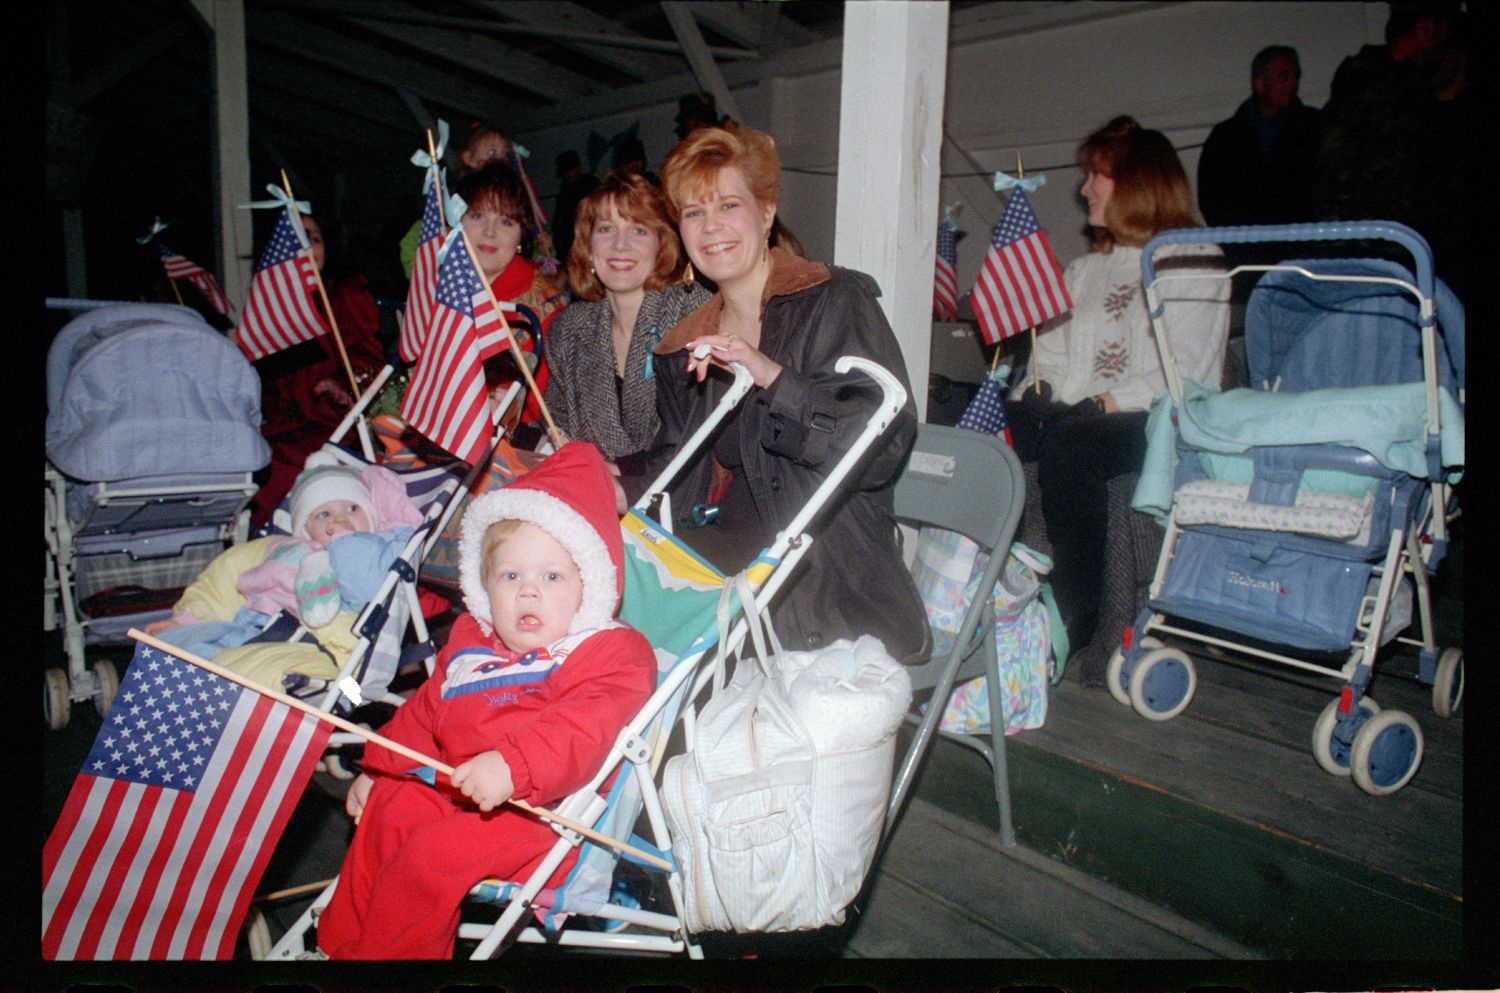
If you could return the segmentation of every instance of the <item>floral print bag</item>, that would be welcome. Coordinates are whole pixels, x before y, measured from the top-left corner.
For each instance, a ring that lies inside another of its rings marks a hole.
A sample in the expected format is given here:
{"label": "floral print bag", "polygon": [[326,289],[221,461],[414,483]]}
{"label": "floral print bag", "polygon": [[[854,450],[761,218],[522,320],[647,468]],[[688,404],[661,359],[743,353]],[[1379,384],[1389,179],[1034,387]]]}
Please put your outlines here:
{"label": "floral print bag", "polygon": [[[1046,717],[1048,686],[1061,675],[1061,665],[1054,662],[1054,653],[1066,660],[1066,646],[1054,642],[1065,637],[1041,575],[1052,568],[1047,557],[1015,542],[1000,581],[994,588],[995,633],[1006,734],[1042,726]],[[934,637],[934,657],[948,652],[988,560],[972,541],[954,532],[928,526],[920,529],[912,570]],[[961,733],[988,733],[992,722],[985,676],[955,686],[939,725],[942,730]]]}

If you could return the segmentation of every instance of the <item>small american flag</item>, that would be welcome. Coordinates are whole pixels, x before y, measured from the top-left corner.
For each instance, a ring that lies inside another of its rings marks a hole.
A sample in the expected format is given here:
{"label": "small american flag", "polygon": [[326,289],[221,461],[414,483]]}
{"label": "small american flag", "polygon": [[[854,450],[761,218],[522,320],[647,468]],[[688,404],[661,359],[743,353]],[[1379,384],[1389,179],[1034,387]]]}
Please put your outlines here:
{"label": "small american flag", "polygon": [[1001,381],[1009,374],[1009,368],[1002,366],[1000,370],[987,376],[957,422],[957,427],[969,429],[988,434],[1002,436],[1007,444],[1014,444],[1005,413]]}
{"label": "small american flag", "polygon": [[956,247],[956,237],[950,221],[946,218],[938,224],[935,266],[934,295],[933,309],[935,315],[941,320],[957,320]]}
{"label": "small american flag", "polygon": [[400,358],[409,364],[416,362],[425,344],[434,314],[435,287],[438,267],[437,254],[443,235],[442,213],[439,197],[440,182],[437,169],[429,170],[428,192],[424,198],[424,209],[399,342]]}
{"label": "small american flag", "polygon": [[401,417],[421,434],[472,466],[481,458],[492,432],[491,409],[481,362],[507,342],[499,315],[463,240],[454,242],[438,271],[433,320],[402,405]]}
{"label": "small american flag", "polygon": [[313,295],[317,280],[299,220],[292,217],[292,207],[281,211],[253,276],[236,338],[241,350],[253,361],[301,342],[311,340],[324,333],[324,325],[316,310]]}
{"label": "small american flag", "polygon": [[140,645],[42,853],[42,953],[47,960],[229,960],[255,887],[328,739],[329,724],[148,646]]}
{"label": "small american flag", "polygon": [[991,244],[972,292],[972,300],[979,328],[986,342],[992,344],[1071,309],[1073,305],[1047,238],[1023,190],[1017,187],[1011,194],[993,232]]}
{"label": "small american flag", "polygon": [[226,296],[214,275],[195,263],[162,244],[158,243],[162,264],[169,279],[185,279],[198,289],[216,310],[228,317],[232,308]]}

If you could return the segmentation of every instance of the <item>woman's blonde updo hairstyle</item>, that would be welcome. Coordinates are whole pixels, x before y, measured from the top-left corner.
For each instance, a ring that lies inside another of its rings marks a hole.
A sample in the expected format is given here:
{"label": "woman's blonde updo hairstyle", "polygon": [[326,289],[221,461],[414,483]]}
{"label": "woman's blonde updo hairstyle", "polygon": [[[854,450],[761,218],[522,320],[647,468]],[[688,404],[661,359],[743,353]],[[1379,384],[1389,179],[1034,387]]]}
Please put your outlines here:
{"label": "woman's blonde updo hairstyle", "polygon": [[1079,147],[1076,160],[1081,168],[1101,174],[1113,180],[1114,188],[1104,211],[1105,229],[1091,231],[1094,250],[1109,252],[1116,243],[1140,248],[1154,235],[1164,230],[1202,226],[1194,210],[1192,193],[1187,176],[1171,142],[1159,131],[1142,128],[1133,117],[1120,115],[1092,134]]}
{"label": "woman's blonde updo hairstyle", "polygon": [[566,260],[569,284],[575,296],[586,301],[596,301],[604,298],[605,288],[594,273],[590,257],[590,241],[594,224],[608,215],[612,203],[623,219],[640,224],[657,233],[660,242],[655,263],[642,288],[648,291],[659,289],[677,281],[681,274],[684,262],[678,235],[670,216],[670,208],[662,191],[638,173],[624,174],[616,172],[610,174],[579,204],[574,224],[574,237]]}
{"label": "woman's blonde updo hairstyle", "polygon": [[700,199],[714,190],[718,175],[725,167],[734,167],[740,172],[752,194],[761,205],[779,205],[780,165],[773,138],[769,134],[731,121],[722,128],[712,127],[695,130],[676,146],[664,162],[661,173],[662,184],[671,208],[674,222],[678,219],[682,205],[689,200]]}

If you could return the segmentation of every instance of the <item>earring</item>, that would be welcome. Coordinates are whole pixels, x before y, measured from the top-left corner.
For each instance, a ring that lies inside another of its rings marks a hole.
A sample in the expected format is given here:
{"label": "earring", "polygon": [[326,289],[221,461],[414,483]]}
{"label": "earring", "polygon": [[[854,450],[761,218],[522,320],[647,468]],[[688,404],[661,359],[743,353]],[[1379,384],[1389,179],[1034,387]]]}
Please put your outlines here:
{"label": "earring", "polygon": [[762,264],[766,262],[768,258],[770,233],[769,230],[763,243],[763,247],[761,259]]}
{"label": "earring", "polygon": [[694,281],[694,273],[691,261],[689,260],[686,264],[682,278],[683,284],[691,285]]}

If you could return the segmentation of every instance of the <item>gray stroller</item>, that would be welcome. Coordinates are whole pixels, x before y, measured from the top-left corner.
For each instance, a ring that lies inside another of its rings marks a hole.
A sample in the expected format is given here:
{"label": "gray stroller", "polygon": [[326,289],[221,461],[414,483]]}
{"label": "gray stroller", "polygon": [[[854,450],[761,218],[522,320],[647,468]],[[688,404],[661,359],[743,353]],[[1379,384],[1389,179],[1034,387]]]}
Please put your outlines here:
{"label": "gray stroller", "polygon": [[86,662],[85,644],[126,644],[125,631],[169,615],[177,594],[229,543],[246,539],[249,523],[247,503],[257,488],[251,475],[269,462],[269,448],[260,433],[260,383],[254,369],[233,343],[189,308],[165,304],[109,303],[83,312],[60,329],[48,351],[45,488],[46,573],[44,587],[44,631],[62,629],[69,668],[46,670],[44,690],[45,719],[53,730],[66,726],[72,702],[92,699],[103,716],[119,684],[112,661]]}

